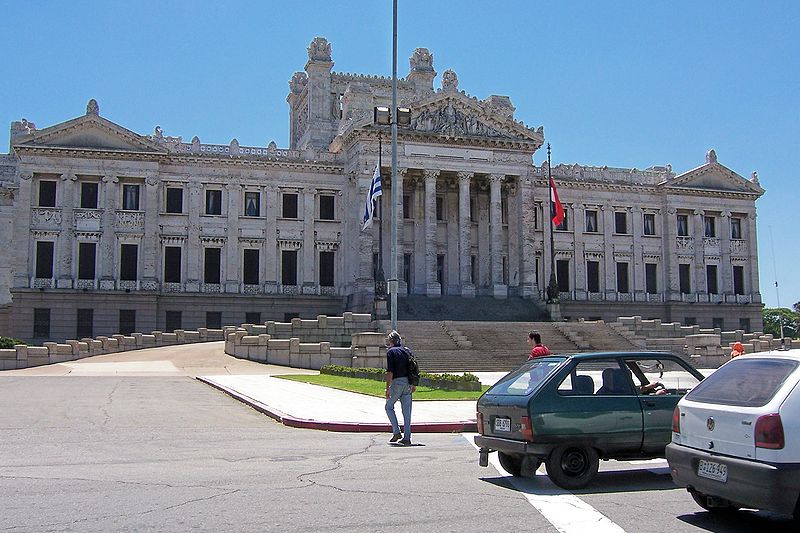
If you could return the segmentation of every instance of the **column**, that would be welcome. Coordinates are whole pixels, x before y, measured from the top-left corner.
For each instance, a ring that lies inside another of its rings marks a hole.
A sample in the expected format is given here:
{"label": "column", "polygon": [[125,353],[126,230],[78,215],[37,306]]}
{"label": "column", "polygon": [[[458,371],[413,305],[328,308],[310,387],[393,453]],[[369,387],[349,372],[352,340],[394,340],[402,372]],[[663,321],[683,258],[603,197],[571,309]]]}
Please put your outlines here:
{"label": "column", "polygon": [[628,208],[631,231],[633,239],[630,268],[630,292],[633,293],[633,301],[647,302],[647,295],[645,291],[645,271],[643,255],[644,254],[643,241],[643,211],[641,207]]}
{"label": "column", "polygon": [[316,192],[314,188],[307,187],[302,190],[302,194],[300,199],[303,203],[303,244],[301,249],[298,254],[298,263],[300,267],[300,272],[298,272],[298,280],[301,280],[302,286],[301,288],[302,294],[318,294],[318,285],[316,273],[317,267],[315,255],[316,249],[314,239],[315,204]]}
{"label": "column", "polygon": [[458,203],[459,259],[459,268],[461,292],[462,297],[475,297],[475,284],[471,277],[471,252],[472,248],[471,239],[470,198],[470,186],[473,173],[469,172],[459,172],[458,176],[459,190]]}
{"label": "column", "polygon": [[[412,231],[413,235],[412,266],[413,272],[411,279],[413,286],[409,288],[409,293],[427,294],[427,264],[425,260],[426,254],[426,229],[424,224],[419,224],[415,223]],[[420,216],[425,213],[425,192],[422,178],[413,178],[408,182],[411,189],[410,194],[412,202],[412,213],[415,217]],[[418,261],[413,258],[423,258]]]}
{"label": "column", "polygon": [[[576,203],[573,211],[574,215],[572,222],[572,226],[574,237],[574,269],[575,273],[574,286],[575,296],[576,300],[588,300],[587,281],[587,271],[586,264],[587,260],[586,251],[586,245],[584,241],[585,221],[586,212],[587,208],[585,203]],[[580,211],[584,216],[580,217],[577,215]]]}
{"label": "column", "polygon": [[240,269],[241,257],[241,248],[239,244],[239,216],[243,211],[241,206],[242,196],[242,186],[236,181],[225,184],[225,188],[228,206],[227,213],[227,219],[226,242],[224,246],[225,260],[224,278],[221,280],[224,285],[224,292],[229,293],[238,293],[240,289],[239,273]]}
{"label": "column", "polygon": [[698,293],[704,293],[707,300],[707,288],[704,255],[705,249],[704,234],[704,218],[705,212],[702,210],[694,210],[695,220],[695,224],[693,224],[693,237],[694,258],[692,268],[693,273],[692,288],[692,292],[699,295]]}
{"label": "column", "polygon": [[518,195],[518,184],[519,178],[515,177],[513,182],[507,183],[507,212],[508,234],[507,238],[508,260],[508,286],[516,288],[516,296],[520,295],[519,289],[521,280],[520,276],[521,272],[520,249],[520,226]]}
{"label": "column", "polygon": [[761,294],[759,291],[759,276],[758,263],[757,240],[756,219],[757,215],[755,210],[747,214],[747,229],[748,251],[748,261],[747,265],[750,270],[750,292],[752,299],[752,303],[761,303]]}
{"label": "column", "polygon": [[437,280],[437,249],[436,245],[437,231],[436,208],[436,184],[439,174],[439,170],[424,170],[424,204],[425,208],[424,213],[425,243],[426,285],[426,295],[436,297],[441,296],[442,288]]}
{"label": "column", "polygon": [[265,284],[264,289],[266,294],[273,294],[277,292],[278,268],[277,229],[277,218],[279,213],[278,202],[279,191],[275,185],[267,185],[265,188],[265,204],[264,208],[265,218],[265,233],[264,254],[263,263],[260,267]]}
{"label": "column", "polygon": [[520,179],[518,190],[518,202],[520,202],[521,220],[520,236],[521,246],[521,275],[520,292],[522,297],[527,298],[538,297],[539,289],[536,283],[536,251],[535,247],[536,233],[536,207],[533,183],[530,175]]}
{"label": "column", "polygon": [[[731,243],[731,213],[728,211],[723,211],[720,216],[720,226],[719,230],[720,242],[720,262],[718,275],[720,279],[719,292],[723,297],[723,301],[728,301],[728,295],[733,295],[734,293],[731,256],[730,251]],[[735,296],[733,296],[734,300],[735,303]]]}
{"label": "column", "polygon": [[202,210],[202,184],[197,182],[191,182],[187,184],[188,223],[187,236],[184,252],[186,256],[186,281],[185,288],[186,292],[199,292],[200,288],[201,272],[201,256],[203,252],[200,240],[200,214]]}
{"label": "column", "polygon": [[143,269],[141,286],[143,290],[158,290],[158,281],[161,277],[161,249],[158,226],[159,208],[159,181],[155,176],[145,178],[145,194],[144,209],[145,213],[144,226],[144,233],[141,249]]}
{"label": "column", "polygon": [[659,262],[663,265],[661,272],[663,281],[662,290],[666,297],[667,301],[679,301],[681,297],[679,290],[679,269],[677,257],[677,210],[673,207],[668,207],[663,225],[664,230],[663,233],[661,255],[663,261]]}
{"label": "column", "polygon": [[58,241],[58,259],[54,266],[54,275],[57,288],[73,288],[73,279],[77,279],[77,271],[73,277],[72,269],[73,259],[74,227],[73,219],[75,199],[74,201],[75,183],[78,177],[72,173],[61,175],[62,188],[61,193],[61,226]]}
{"label": "column", "polygon": [[502,257],[503,253],[502,242],[501,188],[504,179],[503,175],[494,174],[489,176],[490,196],[489,216],[490,220],[490,246],[491,268],[491,283],[493,296],[496,298],[503,298],[507,297],[507,286],[502,283]]}
{"label": "column", "polygon": [[605,292],[606,300],[612,301],[616,301],[617,292],[616,279],[616,267],[614,255],[614,245],[613,241],[614,229],[614,210],[609,201],[600,207],[604,237],[603,236],[604,261],[604,287],[600,288]]}
{"label": "column", "polygon": [[102,234],[100,240],[98,263],[100,276],[99,289],[111,290],[115,288],[116,271],[114,260],[116,253],[116,244],[115,227],[119,179],[115,176],[103,176],[102,181],[103,185],[104,205],[101,222],[102,226]]}
{"label": "column", "polygon": [[[398,283],[398,294],[405,295],[407,292],[407,284],[402,280],[405,245],[404,247],[405,223],[403,212],[404,180],[408,172],[408,168],[397,168],[398,175],[395,183],[398,189],[397,196],[397,203],[395,206],[395,211],[398,229],[396,257],[396,272]],[[388,220],[389,231],[384,234],[384,239],[387,244],[388,251],[387,258],[387,264],[391,265],[391,219]],[[391,268],[386,272],[387,282],[391,277]],[[391,205],[391,198],[389,202]]]}
{"label": "column", "polygon": [[16,193],[14,201],[14,215],[12,221],[13,228],[11,253],[12,257],[13,287],[18,288],[25,288],[30,286],[30,279],[34,274],[34,247],[30,229],[32,197],[32,180],[33,174],[29,172],[19,172],[19,189]]}

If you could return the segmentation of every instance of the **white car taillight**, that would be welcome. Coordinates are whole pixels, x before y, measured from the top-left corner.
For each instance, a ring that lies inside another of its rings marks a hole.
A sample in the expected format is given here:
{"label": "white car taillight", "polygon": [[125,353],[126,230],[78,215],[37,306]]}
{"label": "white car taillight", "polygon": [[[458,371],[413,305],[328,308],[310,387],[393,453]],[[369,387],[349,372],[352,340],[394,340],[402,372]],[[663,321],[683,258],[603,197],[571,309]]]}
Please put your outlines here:
{"label": "white car taillight", "polygon": [[785,444],[784,433],[780,414],[775,413],[760,416],[756,421],[754,434],[755,446],[758,448],[775,449],[782,449]]}
{"label": "white car taillight", "polygon": [[680,434],[680,409],[676,406],[673,412],[672,421],[672,432]]}

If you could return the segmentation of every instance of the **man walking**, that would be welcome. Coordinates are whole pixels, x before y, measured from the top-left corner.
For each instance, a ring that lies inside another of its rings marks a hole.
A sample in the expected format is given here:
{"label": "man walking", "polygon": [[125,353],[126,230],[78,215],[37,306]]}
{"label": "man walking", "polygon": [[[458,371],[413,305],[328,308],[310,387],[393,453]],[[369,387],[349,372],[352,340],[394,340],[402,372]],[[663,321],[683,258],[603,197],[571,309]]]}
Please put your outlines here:
{"label": "man walking", "polygon": [[[386,400],[385,409],[392,426],[393,435],[389,442],[393,443],[398,442],[403,445],[411,445],[411,427],[412,393],[416,390],[416,386],[410,385],[408,377],[409,373],[409,358],[408,351],[402,345],[402,339],[398,332],[393,330],[387,335],[385,344],[387,348],[387,370],[385,375],[386,385]],[[395,411],[395,402],[400,401],[404,424],[404,431],[401,435]]]}
{"label": "man walking", "polygon": [[529,361],[538,357],[544,357],[542,356],[552,355],[548,347],[542,344],[541,340],[541,336],[538,332],[532,331],[529,334],[527,341],[529,345],[533,344],[532,350],[528,358]]}

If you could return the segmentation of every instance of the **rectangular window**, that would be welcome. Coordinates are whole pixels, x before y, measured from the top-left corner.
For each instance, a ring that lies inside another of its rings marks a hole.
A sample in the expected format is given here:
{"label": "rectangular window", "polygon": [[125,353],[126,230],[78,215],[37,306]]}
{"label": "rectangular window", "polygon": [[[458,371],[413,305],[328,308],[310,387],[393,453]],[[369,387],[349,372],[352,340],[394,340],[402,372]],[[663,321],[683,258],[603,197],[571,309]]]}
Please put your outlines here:
{"label": "rectangular window", "polygon": [[508,198],[502,195],[501,200],[501,224],[508,224]]}
{"label": "rectangular window", "polygon": [[655,214],[651,213],[643,213],[643,231],[644,235],[652,236],[656,235],[655,222]]}
{"label": "rectangular window", "polygon": [[169,333],[173,333],[177,329],[182,329],[182,311],[166,311],[165,316],[165,332]]}
{"label": "rectangular window", "polygon": [[250,217],[260,217],[260,192],[245,192],[244,199],[245,204],[244,207],[244,215]]}
{"label": "rectangular window", "polygon": [[616,211],[615,214],[615,233],[620,234],[628,234],[627,223],[627,213]]}
{"label": "rectangular window", "polygon": [[245,323],[258,325],[261,324],[261,312],[246,312],[245,317]]}
{"label": "rectangular window", "polygon": [[731,239],[742,239],[741,220],[740,218],[736,218],[732,217],[730,221],[731,227]]}
{"label": "rectangular window", "polygon": [[477,205],[476,197],[472,196],[470,198],[469,210],[470,214],[470,222],[478,222]]}
{"label": "rectangular window", "polygon": [[436,221],[444,221],[444,197],[440,196],[436,196]]}
{"label": "rectangular window", "polygon": [[688,236],[689,232],[688,227],[688,215],[684,214],[678,214],[676,219],[677,223],[677,236]]}
{"label": "rectangular window", "polygon": [[596,293],[600,292],[599,285],[599,261],[587,261],[586,265],[587,273],[587,291],[592,293]]}
{"label": "rectangular window", "polygon": [[297,284],[297,250],[283,250],[281,254],[281,284],[291,286]]}
{"label": "rectangular window", "polygon": [[411,201],[409,195],[403,195],[402,200],[403,219],[408,219],[412,218],[411,207]]}
{"label": "rectangular window", "polygon": [[657,294],[657,263],[645,263],[645,274],[646,292],[649,294]]}
{"label": "rectangular window", "polygon": [[406,284],[406,288],[407,294],[410,294],[413,285],[412,274],[412,254],[404,254],[403,259],[403,278]]}
{"label": "rectangular window", "polygon": [[38,206],[43,207],[56,207],[56,181],[39,181],[39,191]]}
{"label": "rectangular window", "polygon": [[204,248],[204,283],[209,284],[219,284],[221,277],[220,261],[221,255],[221,248]]}
{"label": "rectangular window", "polygon": [[206,327],[209,329],[221,329],[222,325],[222,312],[212,311],[214,312],[206,312]]}
{"label": "rectangular window", "polygon": [[319,202],[320,220],[335,220],[335,196],[331,195],[320,195]]}
{"label": "rectangular window", "polygon": [[445,256],[441,254],[436,256],[437,264],[437,268],[436,273],[437,277],[437,281],[440,285],[442,293],[444,293],[445,277]]}
{"label": "rectangular window", "polygon": [[78,252],[78,279],[85,280],[91,280],[95,279],[96,261],[96,243],[79,243]]}
{"label": "rectangular window", "polygon": [[36,243],[36,278],[53,278],[53,268],[54,242],[40,241]]}
{"label": "rectangular window", "polygon": [[222,190],[206,190],[206,204],[205,215],[222,215]]}
{"label": "rectangular window", "polygon": [[598,232],[598,225],[597,214],[598,214],[596,210],[587,210],[585,213],[585,231],[588,233],[594,233]]}
{"label": "rectangular window", "polygon": [[81,182],[81,192],[80,207],[85,208],[96,209],[98,206],[98,194],[99,190],[98,183],[92,182]]}
{"label": "rectangular window", "polygon": [[133,281],[137,279],[138,271],[138,245],[132,244],[122,244],[120,254],[120,280]]}
{"label": "rectangular window", "polygon": [[570,292],[569,267],[569,260],[556,260],[556,273],[557,281],[559,292]]}
{"label": "rectangular window", "polygon": [[93,309],[79,309],[77,311],[77,320],[76,337],[77,339],[90,338],[94,337],[93,330]]}
{"label": "rectangular window", "polygon": [[294,219],[298,219],[298,193],[290,193],[284,192],[282,195],[282,218]]}
{"label": "rectangular window", "polygon": [[679,278],[680,292],[686,294],[692,293],[691,292],[690,264],[679,264]]}
{"label": "rectangular window", "polygon": [[38,338],[49,339],[50,335],[50,308],[34,308],[33,333],[33,338]]}
{"label": "rectangular window", "polygon": [[711,238],[716,237],[715,224],[715,218],[711,216],[704,216],[704,236]]}
{"label": "rectangular window", "polygon": [[617,292],[622,293],[626,293],[630,292],[629,287],[629,274],[628,276],[629,264],[626,262],[616,262],[617,286]]}
{"label": "rectangular window", "polygon": [[470,280],[472,284],[477,284],[478,276],[478,269],[477,258],[475,255],[471,255],[470,260],[470,268],[471,280]]}
{"label": "rectangular window", "polygon": [[323,287],[334,287],[334,251],[319,251],[319,284]]}
{"label": "rectangular window", "polygon": [[125,184],[123,187],[123,196],[122,209],[126,210],[139,211],[139,197],[140,187],[139,185]]}
{"label": "rectangular window", "polygon": [[136,330],[136,310],[130,309],[119,309],[119,332],[123,335],[129,335]]}
{"label": "rectangular window", "polygon": [[708,294],[718,294],[717,265],[706,265],[707,289]]}
{"label": "rectangular window", "polygon": [[167,246],[164,250],[164,283],[181,283],[181,278],[182,262],[181,258],[182,252],[181,247]]}
{"label": "rectangular window", "polygon": [[733,274],[734,294],[741,295],[745,294],[744,287],[744,266],[733,266]]}
{"label": "rectangular window", "polygon": [[183,188],[169,187],[166,190],[166,213],[179,214],[183,212]]}
{"label": "rectangular window", "polygon": [[245,249],[243,252],[243,284],[258,285],[260,281],[259,278],[259,264],[260,254],[258,249]]}
{"label": "rectangular window", "polygon": [[568,214],[566,210],[564,212],[564,217],[562,221],[555,229],[564,231],[568,231],[569,229],[568,218]]}

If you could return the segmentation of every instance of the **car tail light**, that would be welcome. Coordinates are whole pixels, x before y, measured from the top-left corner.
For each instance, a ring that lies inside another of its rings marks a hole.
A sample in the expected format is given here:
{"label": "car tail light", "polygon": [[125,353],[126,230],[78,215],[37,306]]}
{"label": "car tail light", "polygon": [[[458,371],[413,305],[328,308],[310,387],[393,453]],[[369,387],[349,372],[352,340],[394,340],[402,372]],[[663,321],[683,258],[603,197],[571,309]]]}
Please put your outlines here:
{"label": "car tail light", "polygon": [[680,412],[679,407],[676,406],[673,412],[672,421],[672,432],[680,434]]}
{"label": "car tail light", "polygon": [[776,449],[782,449],[785,444],[784,433],[781,418],[777,412],[772,414],[763,415],[757,419],[754,432],[755,446],[759,448]]}
{"label": "car tail light", "polygon": [[476,414],[477,424],[477,430],[480,435],[484,435],[484,420],[483,415],[479,410]]}
{"label": "car tail light", "polygon": [[530,442],[533,442],[533,430],[530,417],[528,416],[521,416],[521,425],[520,432],[524,439]]}

